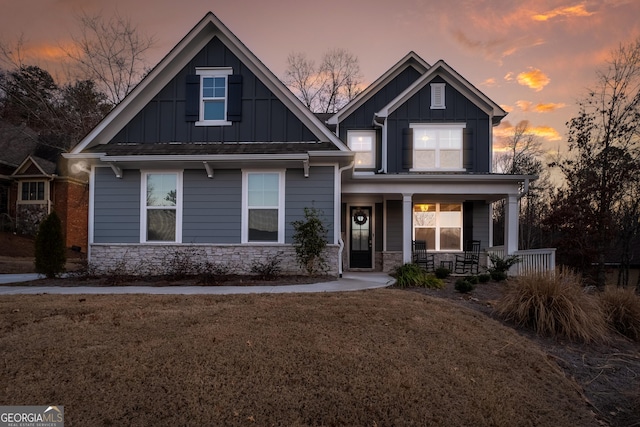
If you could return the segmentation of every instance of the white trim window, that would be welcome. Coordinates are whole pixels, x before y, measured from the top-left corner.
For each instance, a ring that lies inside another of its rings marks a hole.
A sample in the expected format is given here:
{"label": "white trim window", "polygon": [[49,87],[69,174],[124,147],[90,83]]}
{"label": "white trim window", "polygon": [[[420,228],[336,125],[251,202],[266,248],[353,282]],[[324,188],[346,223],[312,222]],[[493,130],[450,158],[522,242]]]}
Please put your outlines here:
{"label": "white trim window", "polygon": [[141,185],[141,242],[174,242],[181,243],[182,235],[182,171],[149,171],[142,173]]}
{"label": "white trim window", "polygon": [[284,171],[243,171],[242,223],[241,243],[284,243],[284,205],[285,175]]}
{"label": "white trim window", "polygon": [[443,251],[457,251],[462,250],[463,228],[463,213],[462,204],[458,203],[418,203],[413,205],[413,230],[414,240],[421,240],[426,241],[428,250]]}
{"label": "white trim window", "polygon": [[412,170],[438,170],[459,171],[463,171],[463,143],[465,124],[452,124],[409,124],[413,131],[413,165]]}
{"label": "white trim window", "polygon": [[232,124],[227,119],[228,87],[228,76],[232,74],[232,68],[196,68],[196,74],[200,76],[200,97],[199,120],[195,125],[204,125],[208,126],[215,125],[228,125]]}
{"label": "white trim window", "polygon": [[47,198],[47,185],[46,181],[42,180],[38,180],[36,181],[23,181],[19,184],[21,184],[20,198],[20,202],[25,203],[43,203]]}
{"label": "white trim window", "polygon": [[348,146],[355,154],[355,169],[370,169],[375,168],[375,150],[376,134],[375,130],[350,130],[347,132]]}
{"label": "white trim window", "polygon": [[446,83],[431,83],[431,104],[430,109],[446,109],[445,102],[445,96],[446,90],[445,92]]}

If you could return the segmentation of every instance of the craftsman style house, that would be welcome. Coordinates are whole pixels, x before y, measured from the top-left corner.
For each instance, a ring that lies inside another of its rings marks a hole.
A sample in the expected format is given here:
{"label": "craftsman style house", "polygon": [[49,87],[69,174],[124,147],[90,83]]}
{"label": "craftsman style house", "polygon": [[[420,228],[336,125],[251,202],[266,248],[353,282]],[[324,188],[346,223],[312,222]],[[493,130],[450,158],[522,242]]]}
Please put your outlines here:
{"label": "craftsman style house", "polygon": [[298,272],[292,245],[293,221],[303,218],[305,206],[320,210],[329,230],[327,257],[334,275],[346,270],[388,270],[411,259],[413,240],[424,240],[438,263],[446,262],[462,251],[466,240],[478,240],[485,249],[491,246],[491,201],[508,200],[504,254],[517,251],[518,196],[532,177],[491,174],[492,129],[507,114],[442,60],[431,66],[411,51],[337,114],[324,121],[313,115],[215,15],[208,13],[116,108],[66,156],[74,170],[88,170],[90,183],[89,222],[89,261],[104,270],[123,262],[158,270],[169,252],[188,249],[190,256],[216,263],[230,263],[249,271],[251,264],[277,255],[285,272]]}

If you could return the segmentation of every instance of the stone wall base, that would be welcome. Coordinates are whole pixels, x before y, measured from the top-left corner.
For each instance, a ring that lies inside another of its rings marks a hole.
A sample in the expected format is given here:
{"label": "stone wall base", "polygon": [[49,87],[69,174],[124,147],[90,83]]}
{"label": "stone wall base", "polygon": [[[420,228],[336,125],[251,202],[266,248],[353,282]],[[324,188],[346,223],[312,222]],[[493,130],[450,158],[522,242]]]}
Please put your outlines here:
{"label": "stone wall base", "polygon": [[[294,247],[290,245],[210,245],[176,244],[157,245],[143,244],[91,244],[89,264],[97,274],[159,275],[181,273],[196,273],[200,267],[208,267],[210,271],[226,272],[226,274],[252,274],[252,267],[267,264],[275,259],[278,263],[281,275],[307,274],[306,270],[301,269],[297,262]],[[324,252],[328,269],[324,274],[338,277],[338,245],[328,245]]]}

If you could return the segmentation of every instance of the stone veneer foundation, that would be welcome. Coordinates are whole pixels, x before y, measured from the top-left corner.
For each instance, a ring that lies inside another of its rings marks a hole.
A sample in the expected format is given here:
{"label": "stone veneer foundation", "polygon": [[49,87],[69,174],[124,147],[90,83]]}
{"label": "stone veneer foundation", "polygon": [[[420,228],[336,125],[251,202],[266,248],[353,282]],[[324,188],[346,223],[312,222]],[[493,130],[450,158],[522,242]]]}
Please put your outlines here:
{"label": "stone veneer foundation", "polygon": [[[251,274],[251,266],[267,263],[274,255],[278,258],[282,275],[307,274],[306,270],[302,270],[297,262],[294,246],[288,245],[207,245],[185,244],[176,245],[138,244],[92,244],[90,248],[90,263],[99,275],[113,273],[140,275],[159,275],[171,273],[175,267],[204,266],[207,262],[214,266],[222,266],[227,268],[229,274]],[[338,245],[327,245],[325,257],[328,267],[327,275],[338,276]]]}

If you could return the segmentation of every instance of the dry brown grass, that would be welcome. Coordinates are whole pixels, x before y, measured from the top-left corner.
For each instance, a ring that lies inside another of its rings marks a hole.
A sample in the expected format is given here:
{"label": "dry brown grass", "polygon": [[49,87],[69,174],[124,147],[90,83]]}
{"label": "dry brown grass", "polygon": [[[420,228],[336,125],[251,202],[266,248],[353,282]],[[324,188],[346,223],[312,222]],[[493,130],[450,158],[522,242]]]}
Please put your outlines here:
{"label": "dry brown grass", "polygon": [[519,326],[534,330],[538,334],[543,336],[562,337],[575,341],[588,342],[596,342],[605,340],[608,332],[605,318],[596,298],[584,292],[579,276],[566,269],[550,273],[533,274],[519,277],[506,291],[496,306],[496,313],[507,321],[512,322]]}
{"label": "dry brown grass", "polygon": [[0,400],[3,404],[63,404],[68,426],[231,425],[419,425],[487,425],[500,426],[529,425],[580,426],[597,425],[574,384],[531,342],[486,316],[443,300],[404,291],[387,289],[355,293],[227,296],[74,295],[4,296],[0,302],[0,347],[2,354]]}
{"label": "dry brown grass", "polygon": [[607,320],[613,329],[625,336],[635,341],[640,341],[640,298],[635,292],[634,288],[629,288],[607,287],[603,293],[599,295],[601,305]]}

